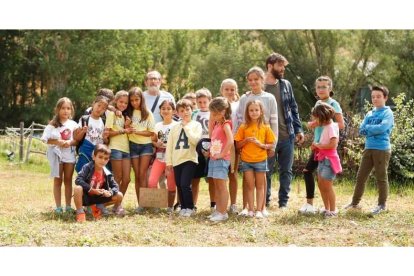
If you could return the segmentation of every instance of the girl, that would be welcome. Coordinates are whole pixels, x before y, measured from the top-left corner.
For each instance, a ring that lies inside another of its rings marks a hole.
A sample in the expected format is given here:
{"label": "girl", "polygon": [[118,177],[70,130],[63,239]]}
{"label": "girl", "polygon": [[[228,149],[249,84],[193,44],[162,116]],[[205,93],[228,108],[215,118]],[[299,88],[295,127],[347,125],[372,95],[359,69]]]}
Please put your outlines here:
{"label": "girl", "polygon": [[147,187],[147,173],[153,153],[153,149],[151,136],[153,135],[155,122],[152,113],[148,111],[141,89],[138,87],[134,87],[129,90],[129,101],[127,111],[128,118],[131,118],[131,125],[132,129],[129,138],[130,156],[132,160],[132,164],[135,175],[135,187],[138,204],[138,208],[136,209],[136,213],[140,214],[144,212],[145,209],[139,205],[139,188],[143,187],[143,188]]}
{"label": "girl", "polygon": [[315,153],[315,159],[319,161],[318,168],[318,186],[324,203],[325,211],[324,213],[325,217],[333,217],[337,216],[335,201],[335,194],[333,188],[333,181],[335,178],[336,174],[342,172],[339,156],[336,149],[338,144],[339,131],[338,124],[333,122],[333,119],[335,115],[335,111],[333,107],[326,103],[322,102],[314,107],[311,113],[318,126],[322,126],[323,127],[320,139],[318,143],[313,142],[311,148]]}
{"label": "girl", "polygon": [[[323,102],[327,103],[333,107],[335,111],[334,119],[338,124],[339,129],[344,129],[344,121],[341,108],[338,102],[330,97],[334,94],[332,90],[333,88],[333,83],[331,79],[327,76],[321,76],[316,79],[315,83],[315,87],[317,95],[319,99],[316,103],[315,106]],[[318,167],[318,161],[314,157],[314,152],[312,151],[310,155],[306,166],[303,171],[306,188],[306,196],[307,202],[299,209],[299,213],[306,214],[313,214],[317,212],[317,209],[313,206],[313,202],[315,189],[315,184],[314,180],[313,173]],[[314,142],[317,143],[319,142],[322,130],[322,127],[318,126],[315,121],[308,122],[309,129],[314,129]]]}
{"label": "girl", "polygon": [[[131,166],[128,135],[127,134],[131,133],[131,129],[124,126],[131,123],[123,116],[116,116],[115,112],[109,111],[106,120],[105,127],[110,139],[109,143],[109,147],[111,150],[111,155],[110,157],[112,169],[116,183],[118,183],[120,191],[123,195],[126,193],[130,180],[130,170]],[[128,101],[129,95],[127,91],[121,90],[116,93],[114,100],[114,107],[121,112],[125,111],[128,105]],[[124,215],[125,211],[121,204],[112,211],[118,215]]]}
{"label": "girl", "polygon": [[79,141],[79,147],[78,158],[75,169],[79,173],[83,166],[92,160],[92,153],[94,148],[96,144],[101,144],[107,139],[104,139],[104,125],[103,121],[101,117],[106,110],[109,103],[107,98],[103,96],[97,96],[92,105],[92,110],[90,115],[86,115],[82,116],[79,122],[79,128],[75,131],[74,136],[75,140]]}
{"label": "girl", "polygon": [[168,137],[166,152],[166,174],[168,179],[169,174],[173,171],[181,205],[181,209],[179,215],[185,217],[190,217],[194,212],[194,204],[192,192],[191,182],[193,178],[198,161],[198,156],[196,152],[196,146],[202,134],[202,128],[200,123],[191,120],[192,108],[192,103],[188,100],[184,99],[177,102],[177,110],[178,116],[182,119],[181,122],[172,127]]}
{"label": "girl", "polygon": [[252,217],[254,216],[254,189],[256,186],[256,198],[257,210],[255,214],[256,218],[263,218],[263,210],[265,209],[264,198],[266,179],[265,174],[268,169],[267,164],[268,150],[274,150],[276,137],[268,124],[265,124],[264,109],[262,102],[259,100],[254,100],[247,103],[245,114],[245,123],[241,125],[236,134],[235,139],[237,149],[241,149],[241,158],[240,167],[244,174],[245,185],[242,188],[247,190],[243,193],[247,198],[248,211],[247,216]]}
{"label": "girl", "polygon": [[[237,200],[238,175],[237,174],[239,159],[239,153],[235,149],[235,141],[231,148],[231,157],[230,162],[231,164],[228,176],[229,178],[230,202],[230,207],[229,211],[236,214],[237,212],[236,200]],[[231,118],[232,126],[236,124],[236,113],[238,106],[240,97],[238,93],[238,87],[236,81],[232,79],[224,79],[221,84],[220,91],[221,95],[227,99],[231,106]],[[235,130],[233,128],[233,135],[235,134]],[[245,205],[243,201],[243,206]]]}
{"label": "girl", "polygon": [[[157,188],[157,185],[161,176],[166,170],[165,155],[166,147],[169,133],[171,128],[179,122],[173,121],[173,115],[175,112],[175,107],[174,102],[168,100],[164,100],[160,106],[160,114],[164,121],[155,124],[155,133],[152,137],[153,144],[156,149],[156,158],[153,163],[149,178],[148,187],[151,188]],[[168,197],[168,207],[167,212],[172,214],[176,191],[176,187],[173,170],[171,171],[167,177]]]}
{"label": "girl", "polygon": [[74,170],[75,158],[75,146],[77,143],[73,138],[73,132],[78,127],[75,121],[71,120],[71,119],[74,114],[74,109],[71,99],[64,97],[57,101],[54,111],[54,117],[46,127],[41,138],[41,140],[48,144],[47,155],[51,168],[51,175],[54,179],[53,191],[56,207],[54,210],[56,214],[60,214],[64,212],[61,206],[61,194],[62,178],[65,186],[65,201],[66,205],[65,212],[71,212],[75,211],[71,208],[72,186],[72,178]]}
{"label": "girl", "polygon": [[223,221],[228,219],[227,208],[229,194],[226,185],[226,181],[228,177],[230,164],[230,151],[234,143],[231,118],[231,104],[223,97],[217,97],[212,100],[209,105],[210,115],[210,133],[211,140],[210,153],[210,157],[208,169],[208,177],[212,179],[214,184],[216,204],[216,211],[210,218],[211,221]]}

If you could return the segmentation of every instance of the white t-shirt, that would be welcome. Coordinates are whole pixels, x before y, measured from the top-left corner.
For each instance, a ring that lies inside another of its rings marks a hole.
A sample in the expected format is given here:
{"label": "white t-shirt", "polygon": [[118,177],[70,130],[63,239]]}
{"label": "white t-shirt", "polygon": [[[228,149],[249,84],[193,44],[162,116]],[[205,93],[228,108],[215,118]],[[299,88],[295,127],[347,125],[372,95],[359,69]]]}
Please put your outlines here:
{"label": "white t-shirt", "polygon": [[[171,129],[174,125],[178,124],[178,122],[174,121],[173,120],[170,124],[166,125],[162,122],[159,122],[155,124],[154,132],[157,134],[158,140],[162,141],[166,147],[167,144],[168,136]],[[158,148],[156,148],[156,158],[160,160],[161,161],[165,162],[165,147],[164,149]]]}
{"label": "white t-shirt", "polygon": [[[60,127],[56,128],[50,124],[46,126],[41,138],[43,142],[47,143],[49,139],[55,140],[73,140],[73,133],[76,128],[78,128],[78,124],[74,121],[69,119]],[[66,148],[59,147],[61,154],[61,162],[66,163],[75,163],[75,145],[70,147]],[[49,144],[48,143],[48,147],[56,147],[58,146]]]}
{"label": "white t-shirt", "polygon": [[[93,144],[94,145],[101,144],[103,143],[103,139],[104,125],[102,118],[97,119],[99,120],[93,119],[90,115],[88,122],[88,129],[86,133],[85,140],[87,140]],[[79,127],[82,127],[82,123],[80,118],[79,123]]]}
{"label": "white t-shirt", "polygon": [[[231,115],[232,125],[233,126],[235,126],[237,123],[237,115],[236,117],[238,107],[239,105],[239,101],[235,101],[237,102],[232,102],[231,105],[231,111],[232,111]],[[233,127],[232,132],[233,130],[233,134],[235,134],[236,133],[236,129]]]}
{"label": "white t-shirt", "polygon": [[202,134],[201,138],[209,138],[208,126],[210,115],[210,111],[206,111],[196,110],[192,115],[192,120],[196,121],[200,123],[202,127]]}
{"label": "white t-shirt", "polygon": [[[155,107],[154,112],[152,112],[154,117],[155,123],[162,122],[162,118],[160,114],[160,108],[159,108],[161,104],[164,100],[168,100],[172,101],[175,106],[175,100],[172,94],[166,91],[164,91],[160,90],[160,97]],[[143,93],[147,109],[151,112],[151,110],[157,97],[155,94],[155,96],[150,94],[149,93],[148,91],[144,91]]]}

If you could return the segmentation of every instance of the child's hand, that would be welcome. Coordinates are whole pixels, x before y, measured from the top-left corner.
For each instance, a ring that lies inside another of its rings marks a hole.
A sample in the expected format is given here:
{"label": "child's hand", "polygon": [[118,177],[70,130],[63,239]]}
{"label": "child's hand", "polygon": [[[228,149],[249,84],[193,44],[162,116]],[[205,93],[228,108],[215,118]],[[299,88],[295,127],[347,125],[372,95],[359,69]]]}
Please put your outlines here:
{"label": "child's hand", "polygon": [[310,121],[307,123],[307,127],[310,129],[314,129],[313,128],[317,127],[317,122],[315,121]]}
{"label": "child's hand", "polygon": [[156,147],[159,148],[165,148],[165,147],[164,143],[160,140],[158,140],[155,144]]}
{"label": "child's hand", "polygon": [[118,117],[122,117],[122,112],[121,111],[116,109],[115,111],[115,115]]}
{"label": "child's hand", "polygon": [[275,155],[275,151],[273,150],[269,150],[271,149],[267,150],[267,156],[269,157],[273,157]]}
{"label": "child's hand", "polygon": [[100,196],[103,194],[103,190],[101,189],[92,189],[89,191],[89,195],[93,195]]}
{"label": "child's hand", "polygon": [[69,140],[60,140],[62,141],[61,146],[61,147],[65,148],[69,148],[71,145],[71,141]]}
{"label": "child's hand", "polygon": [[207,151],[202,150],[201,153],[202,151],[203,156],[207,158],[210,157],[210,153],[211,152]]}
{"label": "child's hand", "polygon": [[124,130],[126,134],[131,134],[133,131],[133,129],[131,128],[125,128]]}
{"label": "child's hand", "polygon": [[318,149],[318,147],[316,143],[314,142],[313,142],[310,147],[311,147],[312,152],[313,151],[317,149]]}
{"label": "child's hand", "polygon": [[125,122],[125,128],[129,128],[132,122],[132,120],[127,116],[126,115]]}
{"label": "child's hand", "polygon": [[109,128],[105,128],[103,134],[103,138],[105,139],[109,138],[109,133],[110,129]]}
{"label": "child's hand", "polygon": [[112,196],[111,192],[107,190],[103,190],[103,194],[101,194],[105,197],[111,197]]}

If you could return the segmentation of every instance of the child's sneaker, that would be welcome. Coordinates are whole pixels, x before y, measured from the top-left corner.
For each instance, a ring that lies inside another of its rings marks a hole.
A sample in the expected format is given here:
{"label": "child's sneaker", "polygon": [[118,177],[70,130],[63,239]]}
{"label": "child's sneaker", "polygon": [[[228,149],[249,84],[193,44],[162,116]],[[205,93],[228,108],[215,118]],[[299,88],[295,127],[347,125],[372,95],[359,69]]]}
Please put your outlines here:
{"label": "child's sneaker", "polygon": [[59,215],[63,214],[63,210],[62,207],[57,207],[54,209],[54,213],[57,215]]}
{"label": "child's sneaker", "polygon": [[248,214],[248,210],[247,209],[243,209],[239,214],[239,216],[247,216]]}
{"label": "child's sneaker", "polygon": [[117,216],[121,217],[125,216],[125,209],[121,206],[123,205],[119,205],[115,210],[115,206],[113,209],[113,213]]}
{"label": "child's sneaker", "polygon": [[229,212],[232,214],[238,214],[238,212],[236,204],[232,204],[229,209]]}
{"label": "child's sneaker", "polygon": [[184,214],[182,215],[185,217],[190,217],[191,216],[196,212],[192,209],[188,209],[190,208],[186,209],[184,210],[186,210]]}
{"label": "child's sneaker", "polygon": [[144,207],[140,207],[140,206],[136,208],[135,211],[136,214],[143,214],[145,212],[145,208]]}
{"label": "child's sneaker", "polygon": [[78,223],[82,223],[86,221],[86,217],[85,213],[77,213],[76,216],[76,220]]}
{"label": "child's sneaker", "polygon": [[227,213],[223,214],[219,212],[216,212],[215,215],[210,218],[210,221],[215,222],[217,222],[224,221],[228,219],[228,215]]}
{"label": "child's sneaker", "polygon": [[353,203],[350,203],[342,208],[345,210],[360,210],[361,208],[361,206],[352,204]]}
{"label": "child's sneaker", "polygon": [[167,214],[172,214],[174,210],[173,207],[168,207],[166,210]]}
{"label": "child's sneaker", "polygon": [[263,211],[262,209],[262,214],[265,218],[269,217],[270,213],[266,210],[268,209],[264,209]]}
{"label": "child's sneaker", "polygon": [[312,205],[308,203],[305,203],[299,210],[298,212],[301,214],[313,214],[317,213],[317,209]]}
{"label": "child's sneaker", "polygon": [[374,215],[380,214],[382,212],[386,211],[386,207],[383,205],[377,205],[376,207],[371,210],[371,214]]}
{"label": "child's sneaker", "polygon": [[177,203],[176,203],[173,208],[175,212],[179,213],[181,210],[181,205]]}
{"label": "child's sneaker", "polygon": [[179,216],[184,216],[186,212],[187,209],[181,209],[179,212]]}
{"label": "child's sneaker", "polygon": [[101,209],[96,206],[97,205],[92,205],[91,208],[93,217],[97,220],[101,219],[102,217],[102,213]]}
{"label": "child's sneaker", "polygon": [[247,217],[254,217],[254,212],[252,211],[248,211]]}
{"label": "child's sneaker", "polygon": [[326,210],[324,214],[324,217],[327,218],[336,218],[338,215],[337,211],[332,211]]}
{"label": "child's sneaker", "polygon": [[102,204],[95,204],[97,205],[95,206],[101,210],[101,214],[106,217],[107,216],[109,216],[109,212],[107,208]]}
{"label": "child's sneaker", "polygon": [[208,216],[206,217],[209,219],[210,219],[215,216],[215,215],[219,213],[217,210],[213,210],[215,211]]}
{"label": "child's sneaker", "polygon": [[265,218],[264,217],[261,211],[256,211],[255,217],[261,219]]}

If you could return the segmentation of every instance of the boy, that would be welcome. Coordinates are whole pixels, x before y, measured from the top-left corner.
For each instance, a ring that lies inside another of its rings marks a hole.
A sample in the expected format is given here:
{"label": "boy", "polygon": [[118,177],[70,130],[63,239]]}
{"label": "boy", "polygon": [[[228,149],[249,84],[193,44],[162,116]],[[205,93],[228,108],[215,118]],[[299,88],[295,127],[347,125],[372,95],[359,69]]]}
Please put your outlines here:
{"label": "boy", "polygon": [[375,169],[375,173],[376,183],[379,191],[378,204],[371,212],[372,216],[378,214],[386,210],[386,203],[389,188],[387,170],[391,154],[391,150],[390,137],[392,129],[394,125],[394,119],[392,110],[385,104],[388,98],[389,92],[385,86],[373,86],[371,90],[371,97],[374,108],[367,113],[360,127],[359,131],[360,135],[366,136],[365,148],[357,175],[357,179],[351,203],[344,208],[347,209],[360,209],[359,203],[364,192],[366,182],[373,168]]}
{"label": "boy", "polygon": [[[202,127],[202,134],[201,138],[209,138],[209,122],[210,116],[209,105],[212,98],[211,92],[207,88],[203,88],[196,91],[195,96],[198,109],[192,113],[192,119],[200,123]],[[208,168],[208,161],[204,155],[198,154],[198,162],[192,183],[192,187],[194,204],[196,205],[198,200],[200,178],[207,176]],[[210,204],[212,214],[215,210],[216,203],[215,201],[214,184],[212,178],[207,178],[209,186]]]}
{"label": "boy", "polygon": [[173,168],[174,172],[175,180],[177,186],[177,190],[181,205],[181,210],[179,215],[185,217],[190,217],[194,212],[194,204],[192,192],[191,182],[198,162],[196,150],[196,146],[201,137],[202,129],[199,123],[191,120],[192,106],[190,100],[183,99],[178,102],[176,107],[178,115],[182,119],[181,122],[172,127],[168,136],[166,151],[166,175],[168,175]]}
{"label": "boy", "polygon": [[93,215],[97,220],[101,218],[104,204],[109,202],[114,203],[115,214],[120,215],[118,211],[123,198],[122,194],[118,189],[118,184],[116,183],[112,174],[109,170],[105,168],[106,165],[109,161],[111,151],[105,144],[97,144],[94,149],[92,158],[93,160],[83,166],[75,181],[76,186],[74,189],[74,200],[76,208],[76,221],[81,223],[86,221],[85,212],[84,214],[83,206],[91,206]]}

